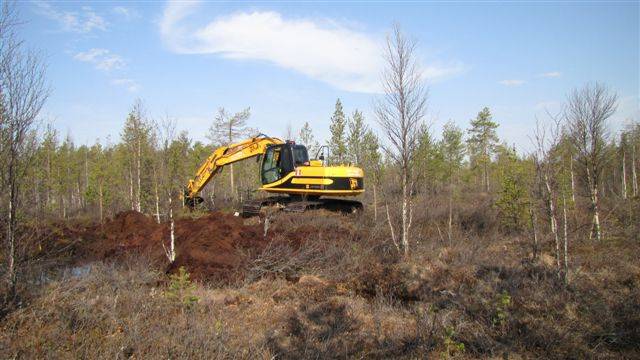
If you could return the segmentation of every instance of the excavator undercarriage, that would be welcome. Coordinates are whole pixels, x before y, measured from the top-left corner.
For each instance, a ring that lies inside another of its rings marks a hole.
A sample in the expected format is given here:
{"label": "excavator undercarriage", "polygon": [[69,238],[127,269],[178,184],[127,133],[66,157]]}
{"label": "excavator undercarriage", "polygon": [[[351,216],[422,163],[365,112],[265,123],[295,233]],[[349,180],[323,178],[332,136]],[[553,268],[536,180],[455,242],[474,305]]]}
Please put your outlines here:
{"label": "excavator undercarriage", "polygon": [[317,209],[324,209],[337,212],[346,213],[353,213],[361,210],[363,206],[361,202],[352,200],[325,198],[316,198],[310,199],[301,197],[279,196],[272,196],[265,198],[251,200],[243,203],[242,212],[242,217],[247,217],[258,216],[263,208],[270,207],[278,207],[287,212],[300,213],[308,210]]}

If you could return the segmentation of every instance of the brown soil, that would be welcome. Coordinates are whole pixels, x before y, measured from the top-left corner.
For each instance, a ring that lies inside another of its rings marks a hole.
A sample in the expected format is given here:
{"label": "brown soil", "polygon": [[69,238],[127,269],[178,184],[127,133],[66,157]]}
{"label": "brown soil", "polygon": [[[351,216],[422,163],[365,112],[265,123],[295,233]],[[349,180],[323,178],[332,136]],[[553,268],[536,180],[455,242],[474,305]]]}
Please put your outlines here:
{"label": "brown soil", "polygon": [[219,212],[213,212],[206,216],[195,219],[181,219],[175,221],[176,261],[169,266],[163,246],[168,248],[170,243],[170,227],[168,223],[158,224],[151,218],[134,211],[120,212],[112,219],[104,224],[101,236],[96,236],[85,250],[87,260],[103,260],[131,254],[139,254],[147,256],[156,263],[167,267],[167,272],[172,272],[183,265],[195,280],[237,280],[237,269],[243,265],[248,253],[261,250],[269,241],[270,236],[263,237],[261,225],[245,225],[241,218]]}

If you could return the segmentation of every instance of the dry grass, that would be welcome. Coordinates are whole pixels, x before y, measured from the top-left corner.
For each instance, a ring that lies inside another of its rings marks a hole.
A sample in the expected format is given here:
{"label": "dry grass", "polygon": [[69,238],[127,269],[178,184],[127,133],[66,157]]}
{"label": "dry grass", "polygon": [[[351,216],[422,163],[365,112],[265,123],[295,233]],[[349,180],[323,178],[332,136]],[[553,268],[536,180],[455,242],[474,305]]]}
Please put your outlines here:
{"label": "dry grass", "polygon": [[139,259],[108,264],[95,262],[82,273],[59,270],[19,308],[7,314],[0,329],[0,357],[35,358],[171,358],[413,358],[436,357],[481,358],[632,358],[640,356],[640,267],[636,259],[640,246],[632,230],[638,225],[628,221],[630,211],[638,210],[637,205],[612,210],[605,223],[612,235],[605,243],[596,244],[574,233],[570,249],[572,269],[567,286],[556,273],[552,244],[543,236],[539,261],[531,262],[531,243],[528,234],[500,234],[489,211],[485,211],[488,201],[462,205],[452,240],[440,238],[435,225],[444,216],[439,209],[418,215],[412,257],[403,259],[388,240],[387,224],[372,222],[370,213],[346,216],[327,213],[295,215],[280,214],[273,223],[274,242],[261,253],[246,254],[250,260],[243,270],[243,281],[231,285],[197,284],[194,294],[200,299],[194,306],[184,306],[166,297],[167,277]]}

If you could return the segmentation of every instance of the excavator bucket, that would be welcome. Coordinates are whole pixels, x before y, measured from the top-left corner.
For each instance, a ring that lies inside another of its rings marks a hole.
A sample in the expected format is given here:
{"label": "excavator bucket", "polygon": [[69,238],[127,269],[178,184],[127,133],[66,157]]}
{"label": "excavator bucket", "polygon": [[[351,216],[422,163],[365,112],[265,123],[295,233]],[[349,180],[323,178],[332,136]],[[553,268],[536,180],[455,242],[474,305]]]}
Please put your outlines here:
{"label": "excavator bucket", "polygon": [[198,196],[191,197],[189,196],[189,192],[185,189],[183,196],[183,201],[184,205],[189,207],[189,208],[193,209],[198,205],[204,202],[204,200],[202,197]]}

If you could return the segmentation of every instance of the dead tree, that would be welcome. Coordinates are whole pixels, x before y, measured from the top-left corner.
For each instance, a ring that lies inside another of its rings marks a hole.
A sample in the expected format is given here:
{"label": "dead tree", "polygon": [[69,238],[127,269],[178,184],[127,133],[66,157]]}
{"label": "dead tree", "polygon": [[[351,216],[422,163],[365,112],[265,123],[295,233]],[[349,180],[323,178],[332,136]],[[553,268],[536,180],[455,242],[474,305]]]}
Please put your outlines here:
{"label": "dead tree", "polygon": [[383,147],[388,156],[396,163],[400,170],[401,204],[401,230],[400,234],[402,247],[405,255],[409,255],[409,237],[412,219],[411,190],[413,186],[413,176],[412,165],[419,141],[419,131],[425,115],[427,104],[427,91],[423,82],[422,74],[416,63],[415,51],[416,47],[416,42],[407,38],[401,31],[398,25],[395,25],[391,34],[387,38],[384,60],[386,66],[382,74],[382,84],[385,95],[377,101],[375,108],[376,118],[388,140],[390,145]]}
{"label": "dead tree", "polygon": [[15,31],[18,22],[16,10],[12,3],[4,2],[0,7],[0,158],[2,182],[1,192],[6,198],[5,235],[7,262],[6,280],[9,286],[10,294],[14,293],[17,279],[16,258],[16,249],[18,220],[17,215],[21,205],[20,195],[26,172],[32,160],[33,140],[30,136],[36,127],[36,119],[49,93],[45,78],[46,66],[38,54],[25,49],[22,41],[17,38]]}
{"label": "dead tree", "polygon": [[617,95],[610,93],[608,89],[600,84],[596,83],[574,91],[569,97],[565,113],[565,117],[571,139],[578,153],[578,160],[585,174],[591,203],[592,221],[590,236],[594,235],[599,242],[602,238],[599,210],[599,188],[601,184],[603,169],[606,162],[606,146],[609,134],[607,120],[615,113],[617,106]]}

